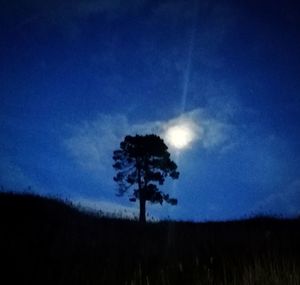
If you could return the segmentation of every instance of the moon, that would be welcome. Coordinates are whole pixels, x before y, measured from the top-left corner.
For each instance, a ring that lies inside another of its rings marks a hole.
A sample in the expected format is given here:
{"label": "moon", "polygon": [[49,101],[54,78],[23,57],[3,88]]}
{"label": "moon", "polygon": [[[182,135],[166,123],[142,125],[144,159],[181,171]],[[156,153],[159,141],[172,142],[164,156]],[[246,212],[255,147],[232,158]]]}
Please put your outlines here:
{"label": "moon", "polygon": [[188,147],[189,145],[193,140],[193,133],[191,129],[186,125],[174,125],[176,126],[169,127],[166,132],[166,141],[173,147],[179,150],[183,149]]}

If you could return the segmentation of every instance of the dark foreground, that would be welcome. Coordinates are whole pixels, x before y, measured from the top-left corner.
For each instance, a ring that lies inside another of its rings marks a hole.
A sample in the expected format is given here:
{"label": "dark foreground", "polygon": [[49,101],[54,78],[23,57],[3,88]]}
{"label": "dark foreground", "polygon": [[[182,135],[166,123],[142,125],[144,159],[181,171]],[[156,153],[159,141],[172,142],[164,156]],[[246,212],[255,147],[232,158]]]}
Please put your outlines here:
{"label": "dark foreground", "polygon": [[268,218],[258,218],[234,222],[202,223],[165,222],[140,226],[137,222],[100,217],[81,212],[69,205],[57,200],[29,195],[17,195],[0,193],[0,258],[1,264],[0,284],[65,284],[119,284],[152,284],[156,285],[165,284],[265,284],[300,284],[300,219],[284,220]]}

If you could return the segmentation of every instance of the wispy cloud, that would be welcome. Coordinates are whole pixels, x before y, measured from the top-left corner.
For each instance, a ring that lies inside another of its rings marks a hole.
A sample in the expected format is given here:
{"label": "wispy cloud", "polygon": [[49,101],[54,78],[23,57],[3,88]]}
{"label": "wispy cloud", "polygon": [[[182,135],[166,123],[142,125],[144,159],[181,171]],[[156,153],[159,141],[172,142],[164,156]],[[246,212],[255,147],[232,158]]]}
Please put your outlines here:
{"label": "wispy cloud", "polygon": [[89,210],[96,211],[100,211],[104,213],[105,214],[111,215],[115,215],[119,217],[130,218],[135,219],[137,218],[139,214],[139,210],[136,206],[136,205],[131,207],[122,205],[116,202],[114,202],[103,200],[90,199],[81,197],[78,197],[71,200],[80,207]]}
{"label": "wispy cloud", "polygon": [[293,181],[285,188],[280,191],[270,194],[267,198],[262,201],[258,202],[254,207],[253,212],[257,213],[270,214],[281,214],[291,216],[300,216],[300,178]]}
{"label": "wispy cloud", "polygon": [[143,5],[145,1],[141,0],[130,0],[125,3],[119,0],[92,0],[88,1],[84,0],[78,0],[77,3],[76,7],[77,15],[79,15],[83,17],[88,17],[92,15],[104,13],[109,13],[109,16],[114,18],[120,16],[129,11],[136,10],[137,10]]}
{"label": "wispy cloud", "polygon": [[79,164],[86,170],[99,174],[103,172],[107,174],[107,168],[111,169],[112,159],[112,152],[119,147],[119,145],[126,135],[145,134],[153,133],[158,135],[165,139],[167,129],[172,126],[184,123],[188,124],[194,133],[193,144],[190,148],[215,149],[223,147],[229,140],[229,135],[232,128],[228,123],[209,117],[204,109],[197,109],[183,114],[181,116],[164,121],[155,121],[139,123],[130,123],[128,119],[125,115],[114,115],[100,114],[94,120],[81,122],[81,123],[70,128],[70,136],[64,140],[64,144],[68,152],[75,160]]}
{"label": "wispy cloud", "polygon": [[7,190],[19,191],[23,191],[26,187],[30,187],[31,191],[33,186],[34,189],[38,187],[36,187],[36,183],[34,183],[32,179],[25,174],[21,167],[20,167],[12,160],[8,157],[5,157],[5,155],[2,155],[2,158],[0,164],[0,186]]}
{"label": "wispy cloud", "polygon": [[[11,9],[9,4],[1,9],[0,16],[4,15],[14,19],[12,30],[18,30],[29,24],[38,23],[46,32],[51,27],[59,28],[59,31],[73,37],[78,36],[82,31],[81,27],[83,19],[85,21],[94,16],[103,17],[108,21],[115,20],[131,13],[138,12],[141,7],[143,7],[145,1],[141,0],[130,0],[125,3],[123,1],[115,0],[84,0],[62,1],[58,0],[46,1],[36,1],[32,0],[22,1],[13,1],[18,6],[18,10]],[[23,10],[27,13],[15,13],[19,10]]]}
{"label": "wispy cloud", "polygon": [[232,126],[226,122],[210,117],[205,109],[198,108],[188,112],[184,113],[178,117],[165,122],[161,122],[161,128],[162,130],[159,134],[166,140],[166,130],[173,126],[186,124],[190,128],[194,135],[193,142],[192,140],[193,145],[190,147],[201,147],[205,149],[209,149],[217,147],[223,145],[229,137],[229,134],[232,128]]}

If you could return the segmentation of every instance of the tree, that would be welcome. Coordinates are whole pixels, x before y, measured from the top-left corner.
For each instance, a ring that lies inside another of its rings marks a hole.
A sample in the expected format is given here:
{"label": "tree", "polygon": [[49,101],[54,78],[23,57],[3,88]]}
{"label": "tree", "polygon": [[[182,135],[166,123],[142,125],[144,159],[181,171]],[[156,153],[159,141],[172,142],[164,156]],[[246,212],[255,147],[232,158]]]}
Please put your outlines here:
{"label": "tree", "polygon": [[139,135],[133,136],[126,136],[124,140],[120,144],[120,149],[114,151],[113,158],[115,162],[113,166],[116,171],[116,175],[114,179],[118,184],[118,196],[121,196],[134,186],[137,186],[132,192],[132,196],[130,197],[130,201],[134,202],[139,199],[140,212],[139,219],[141,223],[146,223],[146,201],[153,203],[158,203],[162,204],[164,201],[172,205],[177,205],[177,199],[171,198],[168,195],[158,190],[158,185],[163,185],[165,178],[169,176],[174,179],[178,179],[179,175],[177,171],[177,165],[170,158],[170,154],[167,150],[168,148],[164,142],[159,136],[151,134],[143,136]]}

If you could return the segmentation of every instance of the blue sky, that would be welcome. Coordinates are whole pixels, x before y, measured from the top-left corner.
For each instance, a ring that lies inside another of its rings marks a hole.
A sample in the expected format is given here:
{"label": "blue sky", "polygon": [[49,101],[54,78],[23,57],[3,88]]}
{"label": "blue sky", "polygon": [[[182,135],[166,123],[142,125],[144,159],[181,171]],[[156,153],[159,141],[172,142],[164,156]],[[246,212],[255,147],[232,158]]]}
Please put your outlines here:
{"label": "blue sky", "polygon": [[136,206],[128,201],[127,197],[115,197],[116,187],[113,181],[112,154],[126,134],[156,133],[164,137],[168,128],[181,122],[192,123],[196,135],[190,146],[179,153],[169,148],[181,174],[179,181],[166,183],[162,189],[179,199],[177,207],[155,205],[147,207],[151,216],[177,219],[206,220],[222,220],[239,218],[260,213],[292,216],[300,214],[300,137],[299,122],[300,55],[299,4],[295,1],[143,1],[132,0],[122,4],[118,1],[77,0],[73,1],[6,1],[0,12],[0,81],[1,91],[0,134],[1,140],[0,183],[4,188],[21,189],[31,186],[32,191],[74,200],[82,204],[111,211],[136,212]]}

